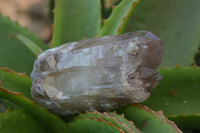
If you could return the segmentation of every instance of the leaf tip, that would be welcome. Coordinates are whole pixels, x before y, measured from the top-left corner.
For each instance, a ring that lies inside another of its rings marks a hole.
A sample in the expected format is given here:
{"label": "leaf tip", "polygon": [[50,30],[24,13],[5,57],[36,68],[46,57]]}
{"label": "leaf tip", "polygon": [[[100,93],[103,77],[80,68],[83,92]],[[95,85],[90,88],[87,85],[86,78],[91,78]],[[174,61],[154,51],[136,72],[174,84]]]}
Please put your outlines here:
{"label": "leaf tip", "polygon": [[120,26],[117,31],[118,36],[122,31],[124,27],[124,25],[125,25],[127,20],[130,16],[131,15],[133,10],[137,3],[138,2],[133,2],[131,7],[129,11],[124,17]]}

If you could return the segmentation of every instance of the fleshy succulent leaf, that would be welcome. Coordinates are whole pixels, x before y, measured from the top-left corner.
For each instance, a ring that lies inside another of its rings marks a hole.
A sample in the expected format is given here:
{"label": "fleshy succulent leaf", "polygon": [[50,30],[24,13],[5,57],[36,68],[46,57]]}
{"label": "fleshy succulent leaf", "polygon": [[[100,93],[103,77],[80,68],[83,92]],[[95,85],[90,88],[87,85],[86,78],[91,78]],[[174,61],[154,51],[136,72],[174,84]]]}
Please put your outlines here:
{"label": "fleshy succulent leaf", "polygon": [[200,130],[200,115],[190,114],[192,115],[185,115],[181,114],[183,115],[172,116],[168,116],[168,120],[169,119],[175,122],[180,129],[185,130],[192,129],[190,130],[195,129],[196,129]]}
{"label": "fleshy succulent leaf", "polygon": [[32,41],[26,37],[20,34],[13,34],[12,38],[13,37],[17,37],[15,38],[22,42],[22,44],[28,48],[36,57],[43,52],[42,49],[41,49]]}
{"label": "fleshy succulent leaf", "polygon": [[77,133],[81,133],[79,132],[86,133],[95,133],[93,132],[98,133],[123,133],[123,131],[111,123],[108,122],[102,119],[90,118],[82,118],[84,119],[80,119],[73,121],[74,122],[68,124],[67,127],[66,132]]}
{"label": "fleshy succulent leaf", "polygon": [[196,128],[197,130],[199,126],[200,116],[199,98],[200,90],[200,68],[198,67],[184,67],[176,66],[178,67],[170,68],[162,68],[158,71],[163,77],[163,79],[157,87],[153,91],[149,99],[142,104],[147,105],[151,108],[155,110],[163,110],[164,114],[171,120],[172,120],[182,129],[186,129],[190,128],[191,129]]}
{"label": "fleshy succulent leaf", "polygon": [[128,133],[126,132],[131,132],[140,133],[140,131],[134,126],[136,125],[132,124],[134,123],[126,119],[122,116],[115,113],[101,113],[97,111],[94,111],[94,112],[82,114],[81,114],[75,119],[90,118],[103,119],[103,120],[111,123],[117,127],[121,129],[125,132]]}
{"label": "fleshy succulent leaf", "polygon": [[61,45],[68,42],[81,40],[81,39],[85,38],[89,38],[93,37],[98,34],[99,31],[101,26],[101,17],[100,4],[100,0],[56,0],[55,3],[55,10],[54,15],[55,13],[54,20],[54,27],[53,40],[52,44],[54,48],[55,47]]}
{"label": "fleshy succulent leaf", "polygon": [[194,61],[194,57],[198,50],[200,38],[199,39],[200,33],[200,14],[199,16],[200,9],[198,5],[200,5],[200,1],[196,0],[195,1],[181,0],[169,0],[165,1],[157,0],[144,0],[136,7],[132,15],[131,19],[129,19],[127,23],[126,28],[124,28],[124,33],[132,31],[145,30],[150,31],[156,35],[163,40],[165,45],[165,49],[161,66],[172,67],[179,63],[181,66],[190,66]]}
{"label": "fleshy succulent leaf", "polygon": [[139,2],[141,0],[123,0],[125,1],[121,1],[120,4],[115,7],[114,8],[110,17],[106,20],[105,21],[103,27],[98,35],[100,38],[100,36],[113,35],[117,35],[121,33],[123,29],[126,24],[127,21],[131,15],[136,6]]}
{"label": "fleshy succulent leaf", "polygon": [[24,96],[30,99],[32,99],[31,94],[31,89],[30,91],[31,85],[31,81],[29,77],[24,73],[18,73],[11,70],[7,68],[0,68],[0,79],[1,83],[0,86],[4,87],[5,88],[10,91],[15,92],[19,92]]}
{"label": "fleshy succulent leaf", "polygon": [[111,116],[116,118],[114,119],[117,120],[124,126],[125,124],[125,128],[127,126],[128,127],[133,131],[136,133],[141,133],[141,131],[134,125],[133,121],[130,121],[125,118],[123,114],[121,115],[116,114],[116,112],[112,112],[107,114]]}
{"label": "fleshy succulent leaf", "polygon": [[0,132],[3,133],[47,133],[47,129],[44,128],[40,123],[30,116],[27,112],[20,110],[16,110],[12,111],[8,110],[8,111],[4,113],[0,113]]}
{"label": "fleshy succulent leaf", "polygon": [[126,106],[121,108],[116,111],[119,112],[117,113],[124,114],[127,119],[133,121],[137,128],[138,128],[144,133],[155,133],[159,132],[166,133],[179,133],[183,132],[173,123],[175,122],[170,121],[163,115],[161,111],[157,112],[151,110],[145,106],[142,106],[138,104],[134,104],[132,105]]}
{"label": "fleshy succulent leaf", "polygon": [[[37,56],[34,54],[33,53],[34,49],[26,46],[33,46],[31,45],[34,44],[39,50],[40,48],[43,50],[47,49],[48,47],[47,45],[43,43],[40,39],[35,36],[25,28],[22,27],[15,22],[10,21],[9,19],[0,15],[0,41],[1,39],[0,48],[0,58],[1,62],[0,63],[0,67],[8,67],[18,72],[25,72],[29,74],[32,71],[33,63]],[[23,42],[14,36],[17,35],[21,35],[17,37],[22,37],[27,38],[26,41],[24,42]],[[31,43],[33,44],[28,44],[30,42],[33,42]],[[28,43],[27,40],[28,39],[29,41]]]}
{"label": "fleshy succulent leaf", "polygon": [[48,11],[49,13],[48,14],[51,21],[52,23],[54,20],[54,14],[53,14],[55,6],[55,0],[49,0],[48,6],[49,4],[49,10]]}
{"label": "fleshy succulent leaf", "polygon": [[15,93],[8,91],[5,89],[1,87],[0,88],[0,97],[11,101],[12,102],[22,107],[26,112],[30,114],[30,116],[34,118],[46,129],[46,128],[53,132],[81,132],[98,132],[96,133],[111,132],[115,133],[119,132],[120,133],[122,130],[111,123],[108,122],[102,119],[89,118],[76,120],[70,123],[66,123],[62,121],[59,117],[53,114],[52,114],[42,107],[38,105],[34,102],[26,98],[19,93]]}
{"label": "fleshy succulent leaf", "polygon": [[49,128],[52,132],[60,132],[65,130],[66,126],[67,126],[65,122],[64,122],[57,116],[53,114],[52,114],[45,109],[34,102],[26,98],[22,95],[19,93],[15,92],[11,92],[1,87],[0,88],[0,98],[8,100],[19,106],[24,109],[28,113],[39,121],[45,128]]}
{"label": "fleshy succulent leaf", "polygon": [[177,115],[182,114],[186,115],[195,114],[200,114],[200,108],[199,104],[200,100],[199,98],[200,90],[200,68],[198,67],[184,67],[176,66],[178,67],[170,68],[162,68],[158,71],[163,77],[163,79],[157,87],[153,90],[149,99],[142,104],[146,105],[152,109],[157,111],[159,110],[163,110],[163,111],[166,116],[171,115]]}

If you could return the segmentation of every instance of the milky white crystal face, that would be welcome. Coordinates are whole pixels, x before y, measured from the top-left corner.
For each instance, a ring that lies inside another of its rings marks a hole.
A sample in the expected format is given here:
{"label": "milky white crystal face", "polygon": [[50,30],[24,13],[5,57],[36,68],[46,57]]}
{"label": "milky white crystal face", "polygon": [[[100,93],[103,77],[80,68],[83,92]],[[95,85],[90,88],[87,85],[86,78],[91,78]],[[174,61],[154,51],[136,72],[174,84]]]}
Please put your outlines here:
{"label": "milky white crystal face", "polygon": [[132,32],[117,36],[109,36],[93,39],[84,40],[77,42],[68,43],[59,47],[47,50],[41,54],[35,62],[33,71],[31,77],[33,82],[32,91],[32,96],[43,106],[58,114],[71,114],[79,112],[96,110],[103,111],[111,110],[128,104],[142,102],[148,98],[152,90],[159,82],[162,78],[156,70],[161,61],[164,47],[162,41],[150,32],[144,31],[140,31],[136,32]]}

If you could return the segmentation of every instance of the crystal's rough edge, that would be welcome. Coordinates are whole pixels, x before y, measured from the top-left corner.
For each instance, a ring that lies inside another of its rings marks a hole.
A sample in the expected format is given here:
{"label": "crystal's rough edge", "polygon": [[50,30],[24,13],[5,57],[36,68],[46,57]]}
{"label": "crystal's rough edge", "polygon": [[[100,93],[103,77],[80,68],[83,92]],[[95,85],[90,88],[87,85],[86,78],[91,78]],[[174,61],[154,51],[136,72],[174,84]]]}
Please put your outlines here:
{"label": "crystal's rough edge", "polygon": [[60,114],[72,114],[85,111],[94,111],[92,110],[104,111],[111,110],[132,103],[142,102],[148,98],[152,90],[159,82],[162,78],[156,69],[161,62],[164,46],[162,41],[150,32],[144,31],[140,31],[136,32],[132,32],[117,36],[112,35],[94,39],[83,40],[76,42],[68,43],[59,47],[50,49],[42,53],[35,62],[33,71],[31,75],[32,83],[32,95],[38,102],[40,104],[55,113]]}

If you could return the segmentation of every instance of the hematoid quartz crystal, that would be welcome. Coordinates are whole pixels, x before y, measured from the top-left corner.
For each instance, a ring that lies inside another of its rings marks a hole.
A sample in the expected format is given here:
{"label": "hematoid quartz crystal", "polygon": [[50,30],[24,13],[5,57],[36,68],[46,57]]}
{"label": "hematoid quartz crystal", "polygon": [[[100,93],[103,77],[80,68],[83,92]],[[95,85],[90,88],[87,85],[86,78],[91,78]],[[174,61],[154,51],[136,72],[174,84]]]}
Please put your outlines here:
{"label": "hematoid quartz crystal", "polygon": [[164,46],[161,40],[150,32],[146,31],[139,31],[135,32],[132,32],[117,36],[113,35],[93,39],[83,40],[76,42],[68,43],[59,47],[50,49],[42,53],[35,62],[33,71],[31,75],[33,85],[32,86],[32,95],[37,101],[41,105],[47,108],[51,111],[57,114],[72,114],[80,112],[97,110],[100,111],[106,111],[115,109],[122,106],[134,103],[142,102],[148,98],[153,88],[155,88],[162,78],[160,74],[155,70],[161,62]]}

